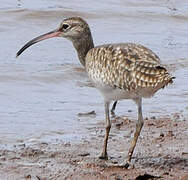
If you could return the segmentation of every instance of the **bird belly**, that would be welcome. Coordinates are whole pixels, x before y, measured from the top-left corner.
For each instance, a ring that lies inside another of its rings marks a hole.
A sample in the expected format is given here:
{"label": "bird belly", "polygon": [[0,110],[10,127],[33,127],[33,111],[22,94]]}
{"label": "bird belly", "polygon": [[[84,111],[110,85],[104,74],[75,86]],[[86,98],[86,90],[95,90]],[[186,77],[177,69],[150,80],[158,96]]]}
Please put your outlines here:
{"label": "bird belly", "polygon": [[103,87],[96,86],[96,87],[100,92],[104,98],[106,102],[107,101],[115,101],[125,99],[134,99],[139,97],[139,96],[136,92],[132,92],[124,90],[118,88],[106,87],[103,86]]}
{"label": "bird belly", "polygon": [[96,86],[95,86],[100,92],[104,98],[105,101],[114,101],[126,99],[130,99],[145,98],[149,98],[153,96],[156,92],[157,91],[160,89],[156,88],[158,89],[150,88],[143,88],[138,90],[134,90],[130,91],[122,89],[116,88],[114,88],[110,87],[112,88],[106,87],[107,88],[101,87],[103,88]]}
{"label": "bird belly", "polygon": [[[115,86],[110,85],[106,83],[105,82],[102,78],[97,78],[94,76],[92,76],[89,74],[90,75],[89,78],[92,83],[99,91],[103,97],[105,101],[115,101],[125,99],[136,99],[142,97],[148,97],[148,93],[147,96],[144,92],[142,93],[141,91],[137,90],[131,90],[131,91],[124,89],[119,88]],[[149,95],[150,96],[151,96],[150,92]]]}

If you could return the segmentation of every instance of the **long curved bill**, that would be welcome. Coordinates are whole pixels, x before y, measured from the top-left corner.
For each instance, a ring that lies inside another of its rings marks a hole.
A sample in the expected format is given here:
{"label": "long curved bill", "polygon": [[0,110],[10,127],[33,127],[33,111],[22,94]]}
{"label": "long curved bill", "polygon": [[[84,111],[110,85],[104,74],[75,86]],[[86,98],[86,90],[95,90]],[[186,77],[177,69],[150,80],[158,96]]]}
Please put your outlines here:
{"label": "long curved bill", "polygon": [[59,30],[55,30],[50,32],[49,32],[45,34],[39,36],[33,39],[27,43],[17,52],[16,57],[17,57],[25,50],[32,45],[41,41],[47,39],[55,37],[59,37],[61,32]]}

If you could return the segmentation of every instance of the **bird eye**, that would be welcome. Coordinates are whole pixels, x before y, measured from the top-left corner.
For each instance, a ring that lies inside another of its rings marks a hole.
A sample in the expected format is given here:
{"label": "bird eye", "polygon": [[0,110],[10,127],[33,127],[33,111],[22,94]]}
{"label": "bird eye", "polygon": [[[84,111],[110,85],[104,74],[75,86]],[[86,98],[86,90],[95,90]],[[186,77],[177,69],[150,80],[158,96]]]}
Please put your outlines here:
{"label": "bird eye", "polygon": [[64,24],[63,23],[62,29],[66,30],[69,26],[70,25]]}

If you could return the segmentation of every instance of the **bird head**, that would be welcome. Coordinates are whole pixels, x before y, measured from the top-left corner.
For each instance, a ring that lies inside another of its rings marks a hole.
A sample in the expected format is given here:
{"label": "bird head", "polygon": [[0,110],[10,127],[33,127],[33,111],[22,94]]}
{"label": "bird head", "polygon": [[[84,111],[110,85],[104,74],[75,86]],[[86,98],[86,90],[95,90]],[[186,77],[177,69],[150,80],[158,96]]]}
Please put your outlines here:
{"label": "bird head", "polygon": [[70,40],[74,43],[76,43],[80,41],[84,38],[88,38],[89,35],[90,37],[90,30],[88,25],[86,21],[79,17],[73,17],[65,19],[60,23],[60,26],[56,29],[54,30],[39,36],[31,40],[27,43],[17,52],[16,57],[17,57],[25,50],[32,45],[39,42],[44,40],[47,39],[55,37],[62,37],[66,38]]}

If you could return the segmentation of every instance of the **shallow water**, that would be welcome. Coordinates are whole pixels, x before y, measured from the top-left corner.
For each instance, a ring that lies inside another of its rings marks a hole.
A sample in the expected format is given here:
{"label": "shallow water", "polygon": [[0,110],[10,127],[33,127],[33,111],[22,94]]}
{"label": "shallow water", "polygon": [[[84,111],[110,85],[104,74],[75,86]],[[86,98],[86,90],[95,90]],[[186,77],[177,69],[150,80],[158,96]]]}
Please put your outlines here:
{"label": "shallow water", "polygon": [[[27,50],[17,59],[15,57],[17,50],[29,40],[43,33],[53,30],[58,26],[62,19],[71,16],[80,16],[86,19],[90,25],[94,40],[96,45],[113,42],[133,42],[142,44],[150,48],[159,55],[163,63],[167,65],[175,77],[176,75],[175,83],[167,88],[158,92],[153,98],[144,100],[144,117],[159,116],[173,116],[179,112],[184,119],[188,117],[188,60],[187,56],[188,42],[188,3],[184,0],[180,1],[155,1],[149,0],[139,1],[121,0],[109,3],[105,1],[95,2],[89,2],[85,0],[65,2],[57,0],[52,1],[48,0],[33,0],[32,3],[28,0],[13,1],[9,0],[1,0],[0,15],[0,81],[1,90],[0,93],[0,128],[0,144],[24,141],[30,142],[39,140],[46,141],[56,141],[60,139],[64,141],[76,141],[81,139],[89,138],[87,134],[87,128],[92,127],[99,121],[103,121],[104,117],[103,103],[100,94],[93,88],[87,86],[87,76],[79,62],[75,51],[71,43],[64,39],[59,38],[47,40],[33,46]],[[130,117],[136,118],[136,108],[133,102],[128,100],[119,102],[116,112],[119,115],[126,115]],[[90,117],[79,117],[77,114],[81,112],[86,112],[96,110],[96,116]],[[132,113],[127,111],[132,109]]]}

